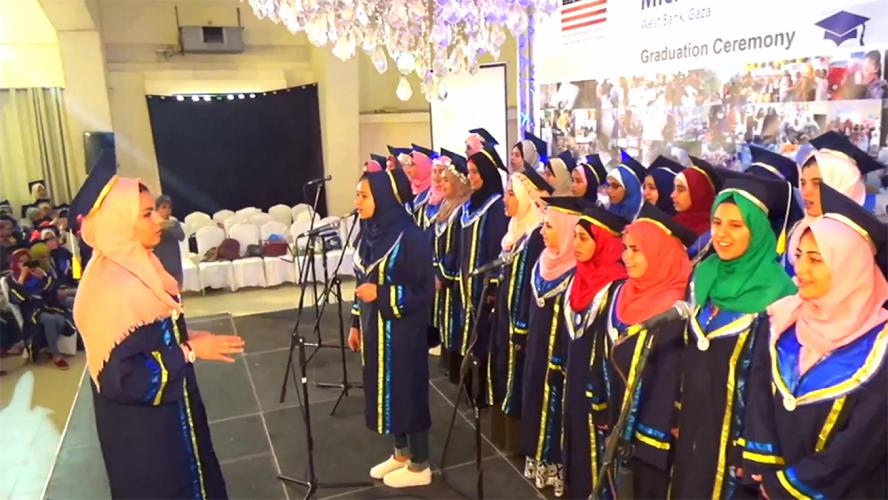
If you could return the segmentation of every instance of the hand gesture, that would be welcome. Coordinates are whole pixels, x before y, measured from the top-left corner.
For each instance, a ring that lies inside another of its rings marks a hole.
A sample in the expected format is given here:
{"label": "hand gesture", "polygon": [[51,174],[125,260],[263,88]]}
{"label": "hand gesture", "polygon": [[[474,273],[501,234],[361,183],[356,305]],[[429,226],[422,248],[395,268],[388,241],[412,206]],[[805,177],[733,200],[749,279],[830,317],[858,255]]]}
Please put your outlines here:
{"label": "hand gesture", "polygon": [[378,296],[377,285],[372,283],[366,283],[357,287],[355,291],[355,296],[363,302],[367,303],[372,302],[376,300]]}
{"label": "hand gesture", "polygon": [[348,341],[349,348],[354,352],[358,352],[361,347],[361,330],[355,327],[352,327],[349,332]]}
{"label": "hand gesture", "polygon": [[192,335],[188,342],[197,358],[212,361],[222,361],[231,363],[236,360],[229,355],[239,354],[243,352],[245,343],[241,337],[233,335],[215,335],[207,332],[204,334]]}

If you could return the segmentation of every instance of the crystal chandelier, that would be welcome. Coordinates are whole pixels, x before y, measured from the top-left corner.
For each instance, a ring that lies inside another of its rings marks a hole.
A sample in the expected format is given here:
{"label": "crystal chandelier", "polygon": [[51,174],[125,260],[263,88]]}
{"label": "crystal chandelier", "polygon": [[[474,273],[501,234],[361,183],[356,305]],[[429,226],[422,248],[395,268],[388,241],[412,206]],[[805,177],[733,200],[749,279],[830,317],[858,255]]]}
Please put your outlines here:
{"label": "crystal chandelier", "polygon": [[414,72],[420,77],[422,92],[427,100],[446,98],[447,93],[444,81],[448,75],[467,71],[474,75],[479,67],[478,58],[485,53],[497,58],[506,39],[506,29],[516,37],[527,30],[529,15],[540,13],[548,15],[558,8],[561,0],[248,0],[256,16],[284,24],[292,34],[304,31],[312,44],[318,46],[332,45],[333,54],[341,60],[352,58],[358,46],[369,56],[378,73],[386,72],[391,58],[401,76],[396,94],[404,101],[412,97],[412,89],[406,77]]}

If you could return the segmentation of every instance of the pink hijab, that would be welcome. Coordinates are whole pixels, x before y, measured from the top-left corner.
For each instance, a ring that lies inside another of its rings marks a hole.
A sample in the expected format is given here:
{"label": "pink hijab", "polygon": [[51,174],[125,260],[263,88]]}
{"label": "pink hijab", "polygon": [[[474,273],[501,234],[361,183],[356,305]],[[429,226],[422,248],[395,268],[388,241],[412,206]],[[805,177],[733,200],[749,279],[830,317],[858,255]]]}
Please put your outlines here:
{"label": "pink hijab", "polygon": [[424,154],[414,151],[411,154],[414,166],[414,173],[410,180],[412,191],[415,196],[429,188],[431,184],[432,168],[432,160]]}
{"label": "pink hijab", "polygon": [[561,276],[568,271],[576,267],[577,262],[574,252],[574,240],[572,231],[579,219],[579,214],[564,211],[555,207],[547,207],[545,214],[545,220],[553,227],[555,232],[559,237],[559,247],[554,251],[547,246],[541,254],[539,259],[541,276],[546,280],[553,280]]}
{"label": "pink hijab", "polygon": [[364,162],[364,171],[370,173],[375,172],[379,172],[383,170],[383,166],[380,165],[377,161],[373,160],[369,160]]}
{"label": "pink hijab", "polygon": [[432,161],[432,170],[431,189],[429,201],[429,205],[439,205],[444,198],[443,183],[443,178],[445,166],[443,158],[447,157],[439,157]]}
{"label": "pink hijab", "polygon": [[782,332],[795,322],[797,336],[802,347],[800,359],[800,373],[804,374],[810,367],[825,355],[854,341],[879,324],[888,320],[888,311],[882,307],[888,297],[888,283],[876,264],[871,247],[855,230],[843,223],[827,217],[812,221],[803,221],[796,232],[799,236],[791,246],[789,252],[791,261],[795,265],[795,253],[802,234],[809,228],[818,244],[819,250],[831,272],[831,287],[826,295],[818,299],[806,300],[797,295],[784,297],[767,308],[774,333]]}

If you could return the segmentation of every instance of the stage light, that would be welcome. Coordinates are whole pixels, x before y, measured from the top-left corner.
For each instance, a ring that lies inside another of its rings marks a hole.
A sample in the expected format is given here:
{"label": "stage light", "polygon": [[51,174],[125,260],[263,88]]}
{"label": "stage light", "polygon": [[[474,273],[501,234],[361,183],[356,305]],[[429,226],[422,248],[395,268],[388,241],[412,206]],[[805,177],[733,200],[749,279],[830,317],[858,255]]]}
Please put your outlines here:
{"label": "stage light", "polygon": [[244,99],[245,97],[245,95],[243,94],[238,94],[238,99]]}
{"label": "stage light", "polygon": [[234,100],[234,95],[229,94],[228,96],[227,94],[227,100],[230,100],[228,101]]}
{"label": "stage light", "polygon": [[206,95],[202,97],[205,102],[209,102],[211,99],[211,97],[207,95]]}
{"label": "stage light", "polygon": [[200,98],[199,96],[192,96],[192,98],[191,98],[193,102],[197,102],[201,99]]}
{"label": "stage light", "polygon": [[255,98],[255,94],[251,93],[250,95],[249,93],[249,97],[252,98],[250,99]]}
{"label": "stage light", "polygon": [[176,100],[179,101],[185,101],[184,96],[178,95],[177,97],[176,95]]}

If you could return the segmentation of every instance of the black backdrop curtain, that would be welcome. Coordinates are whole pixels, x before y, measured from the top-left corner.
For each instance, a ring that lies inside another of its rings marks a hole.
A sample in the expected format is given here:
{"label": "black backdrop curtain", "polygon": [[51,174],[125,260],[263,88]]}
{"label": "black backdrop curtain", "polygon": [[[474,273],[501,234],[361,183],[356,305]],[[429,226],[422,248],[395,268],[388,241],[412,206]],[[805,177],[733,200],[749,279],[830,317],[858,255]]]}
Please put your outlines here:
{"label": "black backdrop curtain", "polygon": [[[171,96],[148,96],[148,104],[163,193],[172,196],[175,214],[180,220],[187,214],[198,210],[211,214],[222,209],[237,210],[251,205],[264,210],[278,203],[290,205],[314,200],[304,198],[302,188],[307,181],[323,176],[323,165],[317,83],[304,86],[257,94],[211,95],[208,101],[202,96],[178,98]],[[321,214],[327,214],[323,198],[318,209]]]}

